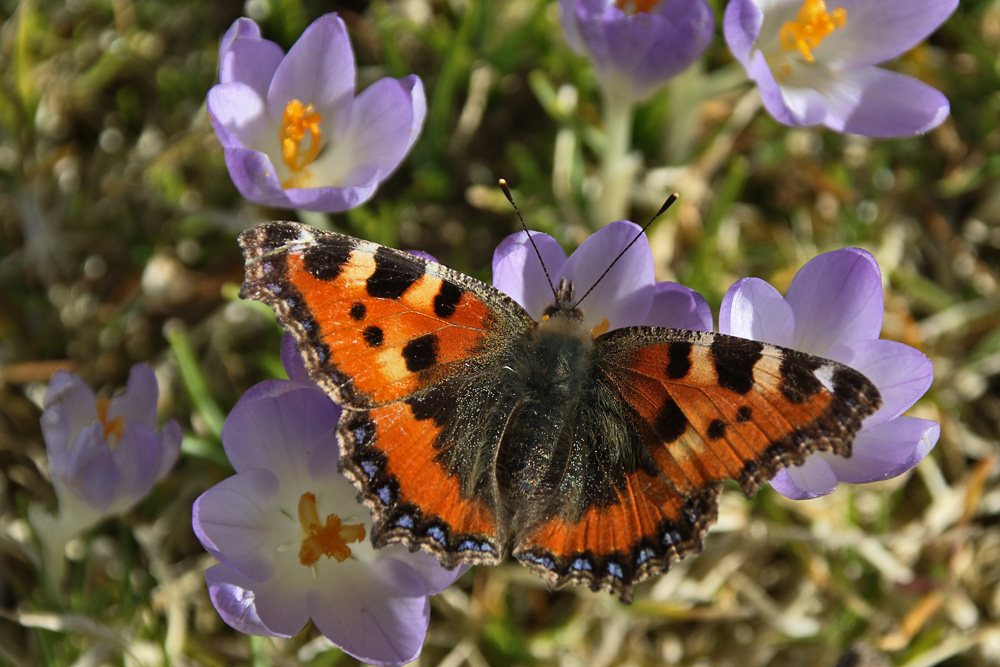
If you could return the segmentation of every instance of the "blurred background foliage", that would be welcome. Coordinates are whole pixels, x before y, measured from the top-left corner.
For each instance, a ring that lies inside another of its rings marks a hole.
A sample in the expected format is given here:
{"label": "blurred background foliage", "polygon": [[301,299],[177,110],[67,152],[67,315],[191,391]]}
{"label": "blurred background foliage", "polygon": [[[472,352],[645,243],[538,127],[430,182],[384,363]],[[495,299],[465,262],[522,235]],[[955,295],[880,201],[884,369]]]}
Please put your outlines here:
{"label": "blurred background foliage", "polygon": [[[231,184],[203,102],[215,80],[219,38],[237,17],[247,15],[286,50],[314,17],[337,10],[349,26],[359,65],[359,89],[383,76],[421,75],[428,93],[428,120],[415,150],[368,204],[343,215],[304,219],[389,245],[427,250],[445,263],[488,282],[491,250],[518,225],[495,180],[506,177],[531,228],[551,233],[571,250],[592,230],[587,211],[603,136],[594,74],[563,42],[555,3],[542,0],[401,0],[394,2],[275,0],[223,3],[153,0],[4,0],[0,2],[0,529],[0,662],[15,664],[351,664],[311,629],[288,641],[249,639],[225,627],[209,604],[201,572],[211,562],[190,531],[191,502],[230,472],[217,439],[224,414],[251,384],[279,374],[277,329],[268,311],[236,299],[243,266],[234,235],[259,221],[297,215],[246,203]],[[963,0],[957,13],[929,40],[892,65],[942,89],[952,102],[950,119],[927,136],[885,141],[780,126],[764,113],[720,35],[704,59],[638,109],[634,144],[644,164],[632,194],[632,219],[644,222],[675,189],[682,201],[649,230],[661,279],[676,279],[703,292],[716,309],[729,284],[743,276],[761,276],[783,290],[799,266],[819,252],[856,244],[875,253],[885,276],[887,317],[883,335],[919,347],[935,361],[936,384],[911,414],[942,422],[941,443],[912,474],[881,484],[842,489],[828,498],[795,504],[765,489],[750,503],[729,488],[704,553],[640,588],[633,606],[578,589],[550,592],[517,564],[475,570],[436,598],[422,664],[982,665],[1000,662],[1000,485],[997,465],[1000,394],[1000,1]],[[58,601],[44,597],[24,509],[34,502],[55,509],[38,422],[46,382],[55,368],[69,368],[106,394],[121,386],[135,361],[151,362],[161,382],[160,415],[178,417],[187,433],[181,463],[136,510],[71,544],[68,594]]]}

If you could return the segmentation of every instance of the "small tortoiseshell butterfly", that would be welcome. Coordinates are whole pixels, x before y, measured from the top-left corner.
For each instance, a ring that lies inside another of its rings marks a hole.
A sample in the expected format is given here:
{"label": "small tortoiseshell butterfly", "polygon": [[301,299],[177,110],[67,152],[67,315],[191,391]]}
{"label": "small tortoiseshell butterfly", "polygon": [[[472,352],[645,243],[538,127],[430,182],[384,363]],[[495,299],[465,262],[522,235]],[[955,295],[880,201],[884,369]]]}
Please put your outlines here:
{"label": "small tortoiseshell butterfly", "polygon": [[783,466],[800,465],[811,452],[830,451],[847,457],[862,421],[882,404],[879,391],[864,375],[839,363],[756,341],[719,334],[643,326],[616,329],[596,337],[582,325],[582,312],[573,306],[573,285],[564,283],[539,323],[501,291],[439,264],[377,244],[288,222],[269,222],[243,233],[239,239],[246,256],[246,280],[240,295],[272,305],[281,324],[293,334],[313,379],[344,408],[338,430],[342,469],[373,513],[375,546],[398,542],[431,552],[448,568],[464,563],[495,565],[509,552],[553,587],[570,582],[611,591],[628,603],[633,585],[700,551],[706,531],[715,520],[722,481],[733,479],[749,497]]}

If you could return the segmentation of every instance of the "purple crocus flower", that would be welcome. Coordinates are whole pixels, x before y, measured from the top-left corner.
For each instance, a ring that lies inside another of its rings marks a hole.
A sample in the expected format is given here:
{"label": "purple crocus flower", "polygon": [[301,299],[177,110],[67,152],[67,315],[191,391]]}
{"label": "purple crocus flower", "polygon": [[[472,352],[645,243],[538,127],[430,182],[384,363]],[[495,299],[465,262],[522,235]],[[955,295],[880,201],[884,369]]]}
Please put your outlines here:
{"label": "purple crocus flower", "polygon": [[898,342],[879,339],[884,311],[880,270],[873,256],[862,249],[848,248],[820,255],[804,265],[794,278],[785,297],[763,280],[748,277],[733,284],[724,298],[720,315],[720,332],[789,347],[844,363],[864,373],[880,390],[884,405],[864,421],[850,459],[823,452],[810,456],[802,466],[784,469],[769,481],[776,490],[793,499],[812,498],[832,492],[839,482],[863,483],[893,478],[912,468],[934,448],[941,431],[938,423],[901,415],[927,391],[934,377],[931,361],[918,350]]}
{"label": "purple crocus flower", "polygon": [[942,93],[918,80],[874,65],[896,58],[930,35],[956,9],[958,0],[756,0],[730,0],[725,12],[723,32],[732,53],[759,87],[765,108],[779,122],[793,126],[823,125],[837,131],[877,137],[900,137],[927,132],[940,124],[949,115],[949,103]]}
{"label": "purple crocus flower", "polygon": [[429,597],[451,584],[464,569],[444,570],[433,556],[395,545],[376,551],[366,539],[372,525],[368,510],[357,502],[357,490],[338,470],[339,449],[335,433],[341,409],[308,378],[291,338],[286,333],[281,355],[290,380],[265,381],[248,390],[229,413],[222,434],[223,446],[237,474],[209,489],[193,505],[193,529],[205,548],[220,561],[205,572],[211,600],[225,622],[243,633],[287,638],[300,632],[310,618],[328,639],[358,659],[377,665],[400,665],[418,657],[429,622]]}
{"label": "purple crocus flower", "polygon": [[346,211],[370,199],[380,183],[396,169],[419,135],[426,113],[426,102],[421,80],[413,74],[402,79],[382,78],[355,97],[355,60],[345,25],[336,14],[326,14],[311,24],[285,56],[277,44],[261,38],[259,27],[249,19],[239,18],[222,38],[219,60],[219,83],[209,91],[207,105],[212,124],[224,148],[227,167],[240,193],[251,201],[270,206],[330,212]]}
{"label": "purple crocus flower", "polygon": [[58,514],[52,517],[38,506],[29,507],[29,519],[42,545],[49,583],[57,590],[64,572],[64,548],[68,541],[107,517],[124,513],[144,497],[175,463],[180,451],[182,433],[177,421],[169,420],[160,431],[156,431],[158,387],[154,371],[144,363],[132,367],[124,393],[110,398],[98,396],[76,376],[60,369],[51,377],[45,397],[41,423],[52,481],[58,500]]}
{"label": "purple crocus flower", "polygon": [[[602,280],[581,305],[585,318],[584,325],[598,334],[621,327],[643,325],[711,331],[713,324],[711,311],[706,301],[697,292],[674,282],[656,282],[654,260],[644,233],[611,270],[614,275]],[[617,221],[590,235],[568,259],[559,243],[547,234],[532,232],[531,236],[554,283],[564,277],[572,282],[578,299],[591,287],[625,247],[635,239],[641,228],[630,221]],[[538,257],[528,240],[527,233],[522,231],[506,238],[496,249],[493,259],[493,285],[520,303],[535,320],[540,319],[546,306],[554,299]]]}
{"label": "purple crocus flower", "polygon": [[138,364],[132,367],[125,391],[111,398],[95,396],[94,392],[73,374],[59,370],[52,376],[45,397],[41,425],[46,446],[52,480],[59,502],[59,520],[76,535],[103,518],[126,511],[147,494],[153,485],[169,471],[179,455],[182,433],[177,421],[169,420],[160,432],[155,431],[158,388],[155,375],[148,365]]}
{"label": "purple crocus flower", "polygon": [[589,58],[595,67],[602,86],[608,95],[634,102],[645,99],[670,79],[689,67],[705,50],[711,41],[714,28],[714,15],[706,1],[698,0],[560,0],[560,17],[567,42],[574,51]]}

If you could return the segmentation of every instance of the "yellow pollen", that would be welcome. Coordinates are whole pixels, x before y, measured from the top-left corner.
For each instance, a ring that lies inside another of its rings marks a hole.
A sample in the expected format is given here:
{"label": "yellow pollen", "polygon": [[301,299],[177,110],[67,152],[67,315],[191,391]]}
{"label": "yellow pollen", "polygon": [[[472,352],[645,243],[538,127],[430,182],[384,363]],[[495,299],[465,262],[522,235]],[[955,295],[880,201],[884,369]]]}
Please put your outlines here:
{"label": "yellow pollen", "polygon": [[615,4],[618,8],[630,14],[643,13],[647,13],[652,11],[659,4],[660,0],[617,0]]}
{"label": "yellow pollen", "polygon": [[298,509],[299,521],[306,536],[302,541],[299,552],[300,563],[307,567],[315,564],[321,556],[332,557],[341,563],[351,555],[351,551],[347,544],[353,542],[359,542],[365,538],[365,529],[363,524],[343,525],[340,517],[335,514],[328,515],[324,524],[320,524],[316,503],[316,496],[310,492],[305,492],[300,498]]}
{"label": "yellow pollen", "polygon": [[596,338],[597,337],[604,334],[610,329],[610,324],[608,319],[604,318],[601,323],[600,323],[591,329],[592,336]]}
{"label": "yellow pollen", "polygon": [[107,397],[102,396],[97,398],[96,406],[99,420],[103,426],[103,436],[105,440],[112,448],[115,447],[122,437],[124,429],[124,420],[122,416],[117,416],[109,422],[107,413],[111,403]]}
{"label": "yellow pollen", "polygon": [[818,47],[823,39],[836,30],[846,25],[847,17],[846,9],[838,8],[828,13],[825,0],[806,0],[797,15],[796,20],[787,22],[782,27],[780,33],[781,47],[788,51],[798,50],[806,61],[814,63],[815,59],[811,49]]}
{"label": "yellow pollen", "polygon": [[[282,146],[282,158],[286,165],[294,172],[301,170],[316,158],[320,150],[322,134],[319,124],[322,120],[321,114],[316,112],[312,104],[304,106],[299,100],[294,99],[286,105],[280,128],[280,138]],[[304,141],[308,132],[309,137],[308,142]]]}

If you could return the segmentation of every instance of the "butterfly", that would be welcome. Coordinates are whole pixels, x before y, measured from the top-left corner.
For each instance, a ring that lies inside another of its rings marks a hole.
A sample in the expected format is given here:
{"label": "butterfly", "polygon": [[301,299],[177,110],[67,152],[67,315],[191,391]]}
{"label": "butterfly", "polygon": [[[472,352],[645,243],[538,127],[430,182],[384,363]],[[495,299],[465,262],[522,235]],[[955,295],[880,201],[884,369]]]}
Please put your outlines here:
{"label": "butterfly", "polygon": [[268,222],[242,233],[240,243],[247,261],[242,296],[272,305],[281,324],[293,334],[311,377],[344,409],[337,430],[341,470],[354,484],[373,517],[372,541],[377,548],[395,542],[433,553],[446,568],[467,564],[496,565],[510,554],[555,588],[571,582],[631,600],[633,585],[666,570],[678,560],[701,551],[706,532],[716,518],[722,482],[734,479],[749,498],[782,467],[802,464],[810,453],[827,450],[846,457],[863,420],[881,406],[880,392],[863,374],[842,364],[762,342],[719,334],[645,326],[622,327],[596,336],[586,328],[571,283],[561,282],[541,320],[536,322],[516,301],[494,288],[440,264],[378,244],[290,222]]}

